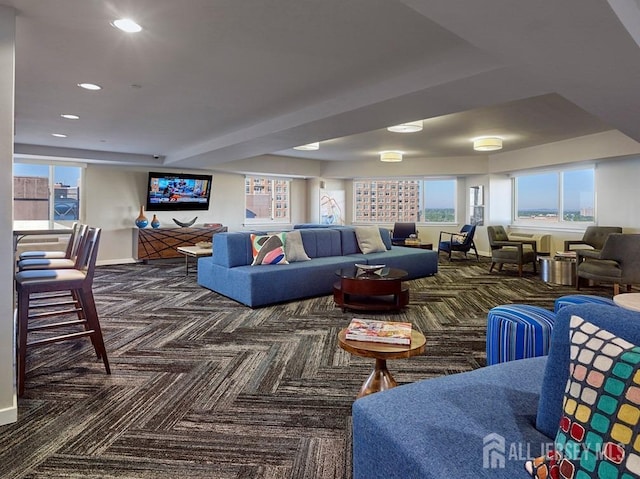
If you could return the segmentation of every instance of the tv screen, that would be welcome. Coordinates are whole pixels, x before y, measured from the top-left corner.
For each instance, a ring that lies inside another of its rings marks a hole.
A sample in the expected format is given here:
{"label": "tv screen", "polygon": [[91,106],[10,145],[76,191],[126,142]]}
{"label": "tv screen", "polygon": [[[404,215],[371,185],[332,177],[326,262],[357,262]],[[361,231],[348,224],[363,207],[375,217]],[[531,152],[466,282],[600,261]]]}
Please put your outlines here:
{"label": "tv screen", "polygon": [[181,174],[149,172],[148,179],[148,187],[146,211],[208,210],[212,183],[212,175],[179,173]]}

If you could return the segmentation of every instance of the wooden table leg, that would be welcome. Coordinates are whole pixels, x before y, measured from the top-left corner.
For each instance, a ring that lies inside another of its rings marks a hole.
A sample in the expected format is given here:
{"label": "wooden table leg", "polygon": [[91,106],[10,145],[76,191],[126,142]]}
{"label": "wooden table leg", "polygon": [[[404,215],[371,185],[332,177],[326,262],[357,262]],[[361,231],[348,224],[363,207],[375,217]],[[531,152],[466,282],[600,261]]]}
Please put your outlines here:
{"label": "wooden table leg", "polygon": [[397,386],[397,383],[387,368],[385,359],[376,359],[375,368],[363,385],[356,398],[360,398],[369,394],[390,389]]}

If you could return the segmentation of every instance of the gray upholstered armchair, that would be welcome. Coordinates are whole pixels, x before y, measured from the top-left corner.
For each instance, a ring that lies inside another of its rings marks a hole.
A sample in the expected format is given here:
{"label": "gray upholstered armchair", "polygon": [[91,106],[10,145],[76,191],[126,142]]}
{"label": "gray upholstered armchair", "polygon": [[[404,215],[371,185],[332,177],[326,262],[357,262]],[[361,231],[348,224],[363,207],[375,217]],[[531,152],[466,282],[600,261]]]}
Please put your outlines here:
{"label": "gray upholstered armchair", "polygon": [[536,273],[537,257],[536,240],[510,240],[503,226],[488,226],[487,231],[491,248],[492,260],[490,271],[491,272],[496,264],[500,264],[498,270],[501,271],[504,263],[517,264],[520,277],[523,273],[523,265],[529,263],[533,263],[533,272]]}
{"label": "gray upholstered armchair", "polygon": [[632,284],[640,284],[640,234],[631,234],[611,233],[607,238],[596,259],[592,255],[586,256],[585,251],[592,253],[593,250],[576,250],[577,262],[576,266],[577,278],[577,289],[580,289],[580,278],[585,278],[597,282],[612,282],[614,287],[614,296],[620,293],[620,285],[626,285],[628,291]]}
{"label": "gray upholstered armchair", "polygon": [[564,243],[564,251],[570,251],[572,245],[592,246],[593,250],[589,249],[582,249],[582,252],[585,257],[597,258],[609,234],[614,233],[622,233],[622,227],[617,227],[593,226],[586,227],[582,240],[566,240]]}

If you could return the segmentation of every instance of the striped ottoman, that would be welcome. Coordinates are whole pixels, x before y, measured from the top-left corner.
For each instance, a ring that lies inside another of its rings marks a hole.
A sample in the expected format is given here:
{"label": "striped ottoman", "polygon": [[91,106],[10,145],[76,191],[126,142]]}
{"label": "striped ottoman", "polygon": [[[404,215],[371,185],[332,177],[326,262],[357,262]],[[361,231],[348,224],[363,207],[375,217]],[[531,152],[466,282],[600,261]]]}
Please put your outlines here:
{"label": "striped ottoman", "polygon": [[571,295],[563,296],[555,300],[554,305],[554,311],[557,313],[562,307],[570,305],[589,303],[606,305],[617,306],[612,299],[604,297],[592,295],[586,295],[577,294]]}
{"label": "striped ottoman", "polygon": [[540,307],[529,305],[512,304],[495,307],[490,310],[487,317],[487,332],[486,343],[487,365],[495,364],[519,359],[542,356],[548,354],[552,329],[556,318],[555,313]]}

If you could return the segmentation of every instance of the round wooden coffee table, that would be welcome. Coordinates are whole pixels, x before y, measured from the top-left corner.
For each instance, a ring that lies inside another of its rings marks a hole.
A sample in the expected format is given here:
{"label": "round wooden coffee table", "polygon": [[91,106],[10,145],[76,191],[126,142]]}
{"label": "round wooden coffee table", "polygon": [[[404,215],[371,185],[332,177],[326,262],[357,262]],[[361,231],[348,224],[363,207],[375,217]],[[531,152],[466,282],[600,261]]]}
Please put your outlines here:
{"label": "round wooden coffee table", "polygon": [[386,363],[387,359],[396,359],[407,358],[423,354],[425,350],[426,342],[425,336],[420,331],[412,330],[411,345],[407,346],[401,345],[371,342],[350,340],[345,339],[347,328],[340,330],[338,337],[338,341],[341,348],[354,355],[362,357],[375,358],[375,366],[373,371],[363,385],[358,393],[357,398],[373,393],[390,389],[398,385],[397,383],[387,368]]}
{"label": "round wooden coffee table", "polygon": [[366,272],[354,266],[337,270],[336,275],[340,277],[340,281],[335,283],[333,289],[335,304],[344,310],[348,309],[359,310],[399,310],[405,307],[409,302],[409,286],[403,283],[403,279],[407,277],[408,273],[401,269],[385,267],[376,272]]}

